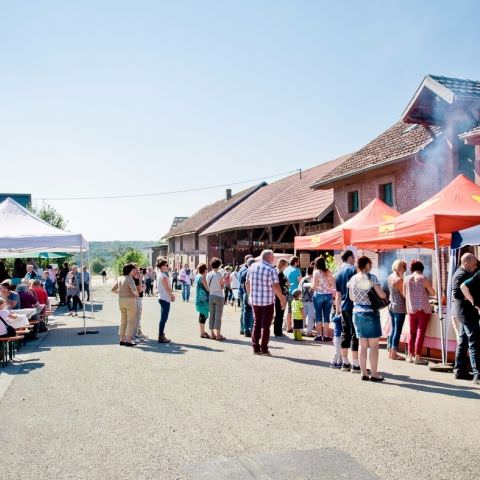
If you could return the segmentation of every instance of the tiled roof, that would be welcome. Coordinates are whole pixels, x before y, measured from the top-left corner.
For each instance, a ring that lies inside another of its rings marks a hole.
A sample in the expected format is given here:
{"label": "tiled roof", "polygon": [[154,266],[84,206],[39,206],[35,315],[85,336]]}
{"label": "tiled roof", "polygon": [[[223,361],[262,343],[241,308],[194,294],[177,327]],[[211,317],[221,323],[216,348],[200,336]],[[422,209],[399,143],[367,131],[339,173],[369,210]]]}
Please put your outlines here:
{"label": "tiled roof", "polygon": [[473,97],[480,98],[480,82],[472,80],[441,76],[429,75],[432,79],[436,81],[454,93],[458,98],[467,97]]}
{"label": "tiled roof", "polygon": [[265,182],[249,188],[235,194],[228,200],[224,199],[215,202],[204,207],[170,230],[163,238],[168,238],[189,233],[194,233],[199,232],[216,220],[223,214],[228,211],[236,205],[241,202],[258,189],[264,186]]}
{"label": "tiled roof", "polygon": [[460,135],[458,136],[463,139],[466,138],[480,135],[480,125],[477,126]]}
{"label": "tiled roof", "polygon": [[346,155],[337,159],[301,172],[301,175],[295,174],[272,183],[260,189],[215,222],[202,233],[202,235],[217,233],[225,231],[286,224],[301,221],[311,221],[322,217],[329,212],[333,204],[333,191],[313,191],[310,187],[315,180],[322,176],[345,160]]}
{"label": "tiled roof", "polygon": [[[391,163],[414,154],[432,142],[432,138],[428,131],[425,127],[418,125],[409,125],[399,121],[365,146],[348,157],[345,161],[322,177],[318,178],[312,188],[322,187],[326,186],[337,180],[386,164]],[[432,131],[438,135],[441,130],[433,126]]]}

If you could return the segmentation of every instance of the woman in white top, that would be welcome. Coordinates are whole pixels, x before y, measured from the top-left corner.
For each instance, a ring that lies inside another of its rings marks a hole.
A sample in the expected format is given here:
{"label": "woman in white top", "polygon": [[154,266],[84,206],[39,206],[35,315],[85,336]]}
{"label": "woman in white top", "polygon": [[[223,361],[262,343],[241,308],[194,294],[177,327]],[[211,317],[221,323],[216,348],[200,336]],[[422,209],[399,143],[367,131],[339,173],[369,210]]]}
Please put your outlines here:
{"label": "woman in white top", "polygon": [[206,278],[209,291],[209,326],[211,333],[211,338],[221,341],[226,339],[221,334],[221,325],[224,302],[224,282],[223,275],[219,270],[221,263],[220,259],[213,257],[210,263],[212,270],[208,273]]}
{"label": "woman in white top", "polygon": [[171,340],[166,337],[164,332],[166,323],[168,319],[171,302],[175,301],[175,296],[172,291],[168,277],[168,262],[165,260],[159,260],[156,266],[157,278],[156,278],[158,294],[158,299],[161,309],[161,313],[159,325],[159,330],[158,343],[169,343]]}

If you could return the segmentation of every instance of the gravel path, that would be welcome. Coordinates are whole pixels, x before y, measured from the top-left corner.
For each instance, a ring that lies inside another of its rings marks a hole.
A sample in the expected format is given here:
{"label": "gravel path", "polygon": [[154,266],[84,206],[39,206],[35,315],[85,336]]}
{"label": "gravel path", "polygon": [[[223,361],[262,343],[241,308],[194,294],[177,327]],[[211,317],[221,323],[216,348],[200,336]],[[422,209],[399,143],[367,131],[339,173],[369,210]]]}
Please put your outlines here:
{"label": "gravel path", "polygon": [[[399,478],[478,479],[477,453],[480,447],[480,390],[467,382],[455,381],[451,374],[433,373],[424,367],[389,361],[381,351],[381,369],[390,372],[384,385],[360,381],[359,376],[327,368],[333,347],[288,341],[272,342],[273,358],[253,356],[247,340],[238,335],[238,313],[228,307],[223,330],[228,339],[225,343],[199,339],[193,305],[176,301],[166,332],[176,342],[168,346],[151,340],[141,347],[131,349],[117,346],[117,310],[116,299],[99,286],[96,294],[103,307],[94,320],[88,319],[89,326],[100,331],[98,335],[77,336],[81,321],[59,315],[56,327],[19,357],[23,362],[0,373],[1,479],[230,479]],[[145,298],[143,330],[155,339],[159,307],[155,298]]]}

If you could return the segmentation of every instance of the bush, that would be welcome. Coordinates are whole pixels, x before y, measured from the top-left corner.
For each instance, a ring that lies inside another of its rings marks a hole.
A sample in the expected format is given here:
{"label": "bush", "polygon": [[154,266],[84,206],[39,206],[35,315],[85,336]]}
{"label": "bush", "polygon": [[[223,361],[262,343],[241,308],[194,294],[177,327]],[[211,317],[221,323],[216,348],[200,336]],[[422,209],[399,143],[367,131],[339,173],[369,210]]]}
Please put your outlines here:
{"label": "bush", "polygon": [[100,274],[105,267],[106,269],[106,261],[102,258],[96,258],[92,260],[91,265],[91,272],[94,274]]}
{"label": "bush", "polygon": [[139,267],[148,267],[148,260],[146,256],[143,252],[139,250],[135,250],[130,248],[125,251],[119,256],[115,259],[113,268],[118,275],[122,275],[122,270],[124,265],[132,262],[138,264]]}

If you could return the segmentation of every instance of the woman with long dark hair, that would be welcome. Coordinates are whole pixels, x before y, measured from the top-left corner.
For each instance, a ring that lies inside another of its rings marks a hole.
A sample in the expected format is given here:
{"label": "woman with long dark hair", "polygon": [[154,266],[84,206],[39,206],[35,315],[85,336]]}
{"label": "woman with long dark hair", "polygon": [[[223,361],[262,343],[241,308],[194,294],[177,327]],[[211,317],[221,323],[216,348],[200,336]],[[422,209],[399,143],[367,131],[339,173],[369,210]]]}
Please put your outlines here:
{"label": "woman with long dark hair", "polygon": [[199,315],[199,320],[200,338],[210,338],[210,335],[205,330],[205,324],[209,314],[209,290],[207,282],[207,272],[208,268],[206,264],[204,262],[198,266],[198,273],[195,280],[196,292],[195,303],[196,309]]}

